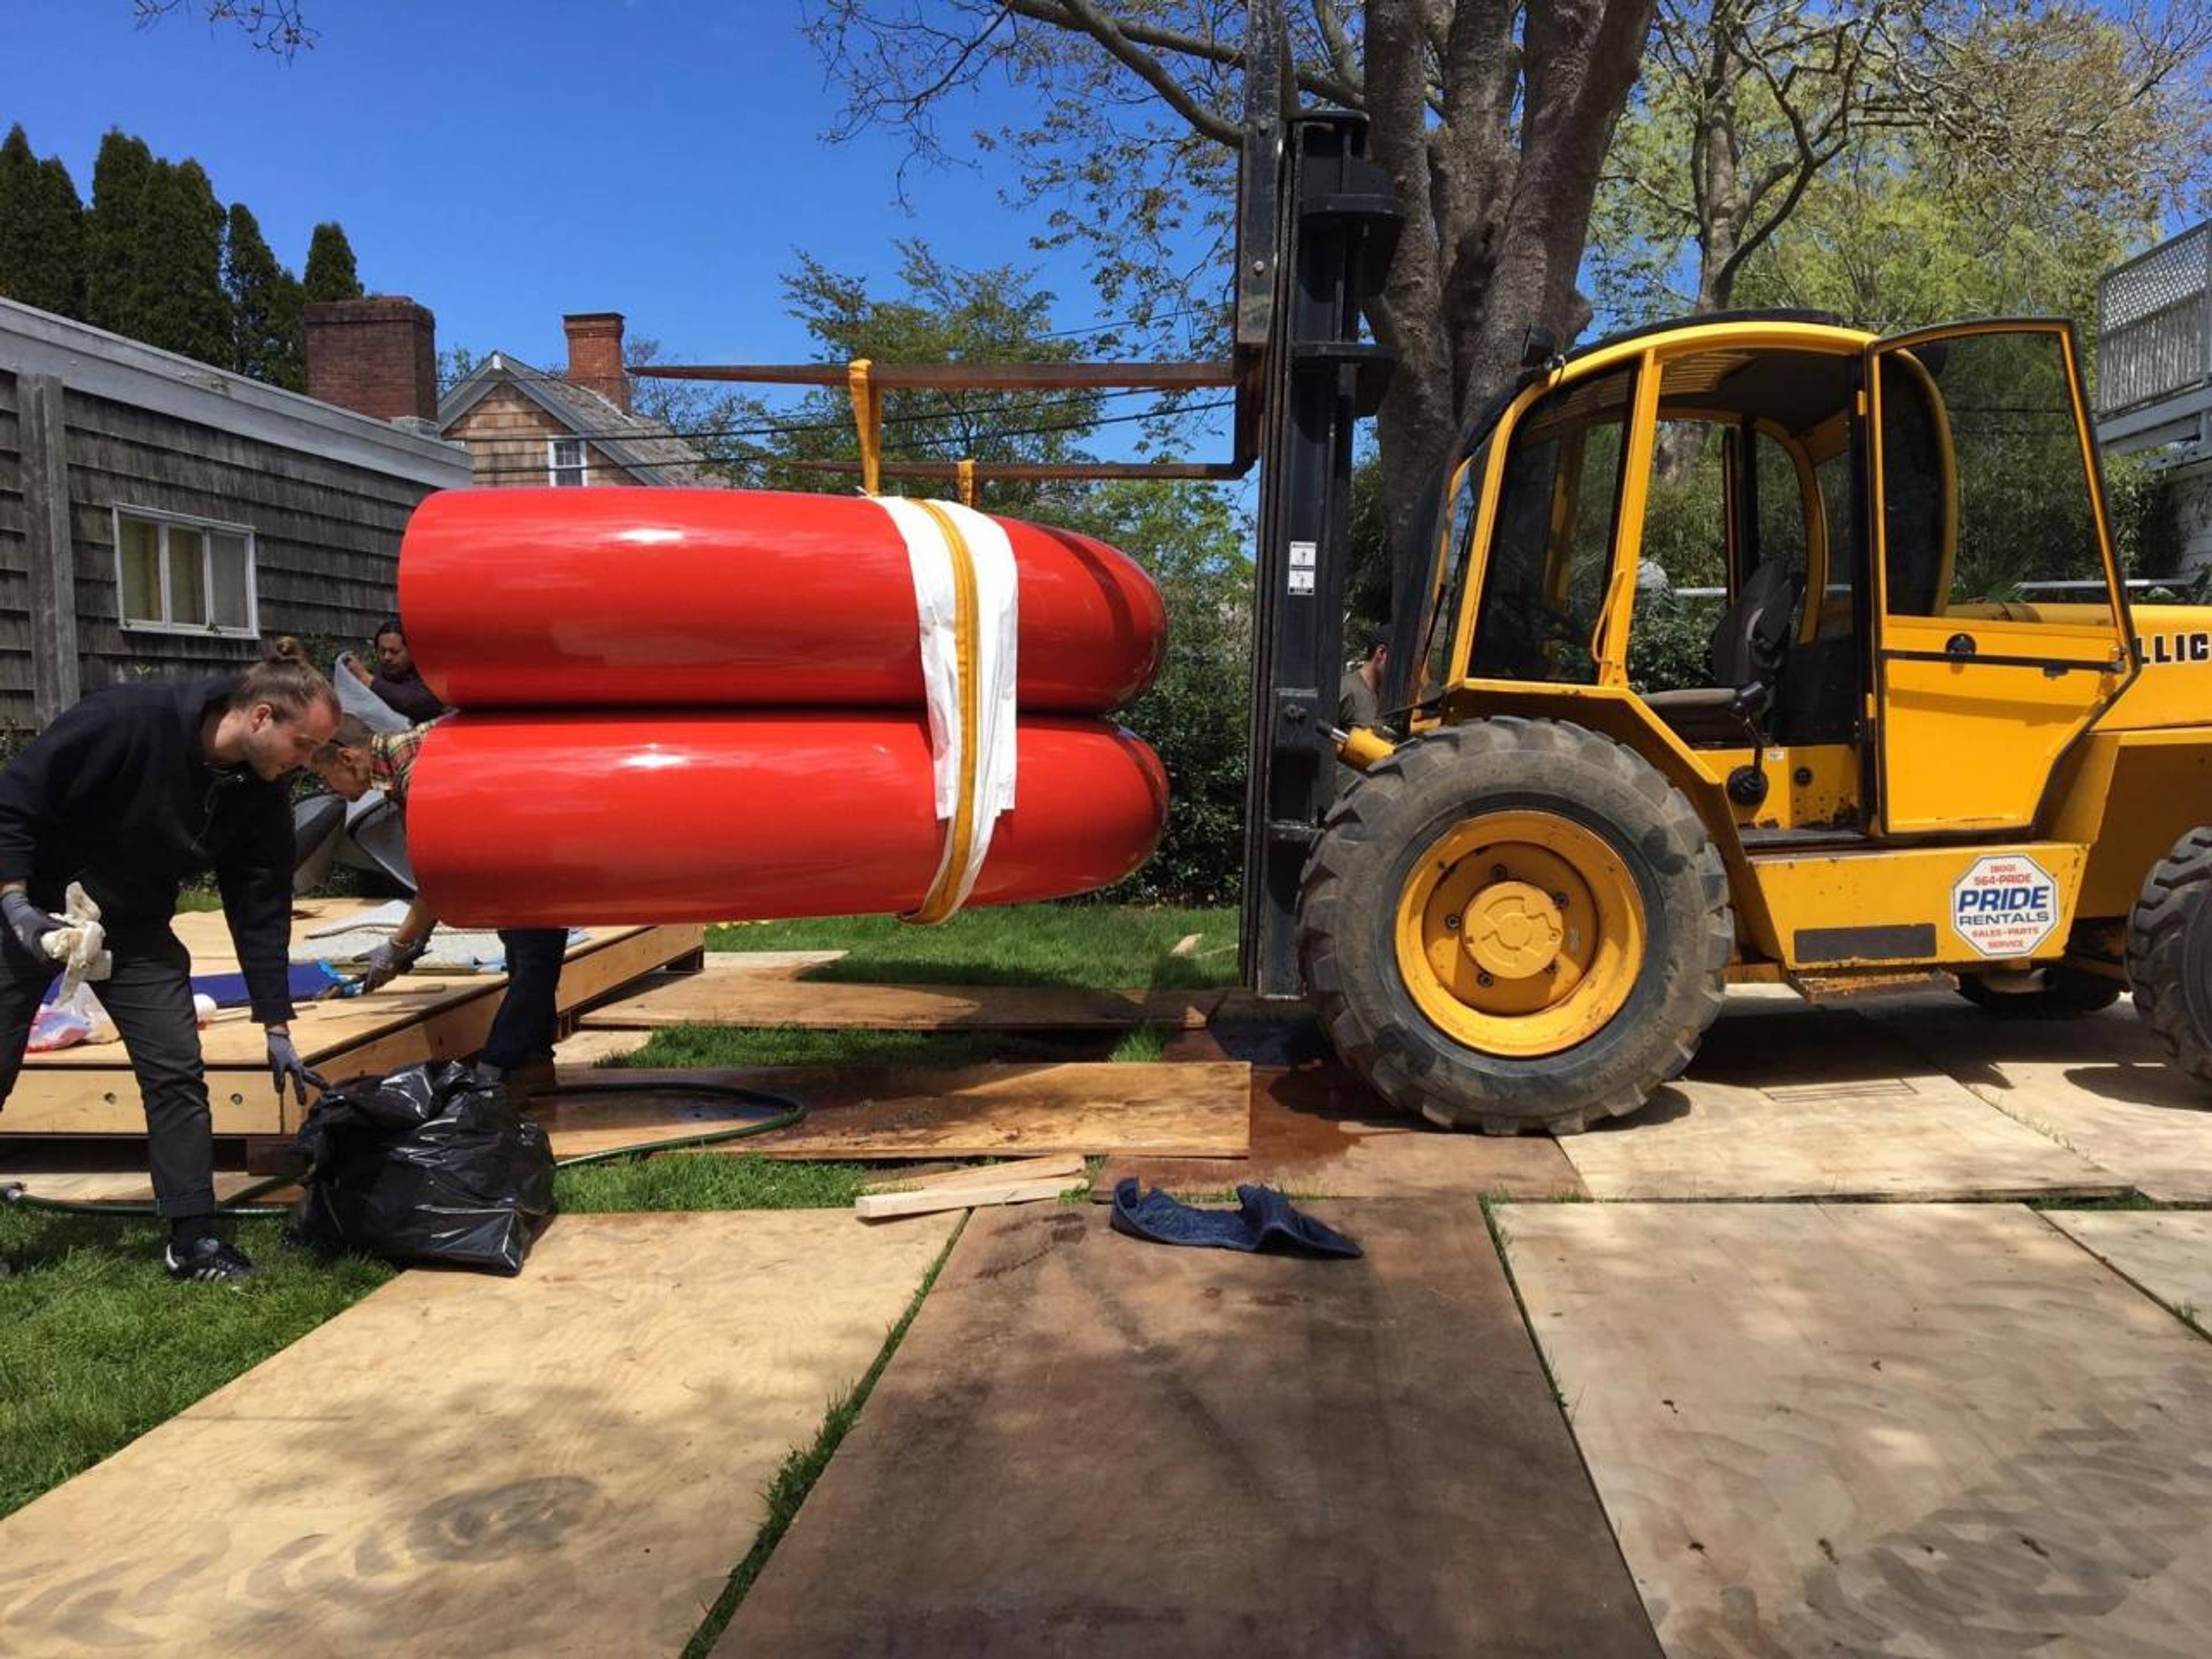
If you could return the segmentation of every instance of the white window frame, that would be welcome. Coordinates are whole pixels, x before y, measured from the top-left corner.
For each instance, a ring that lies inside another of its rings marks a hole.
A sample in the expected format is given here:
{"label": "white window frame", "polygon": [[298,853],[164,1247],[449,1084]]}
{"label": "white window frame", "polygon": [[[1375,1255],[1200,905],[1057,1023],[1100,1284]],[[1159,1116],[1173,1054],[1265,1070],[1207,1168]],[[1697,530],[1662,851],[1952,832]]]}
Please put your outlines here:
{"label": "white window frame", "polygon": [[[110,507],[116,590],[117,620],[125,631],[206,638],[258,639],[258,540],[252,526],[118,502]],[[202,533],[203,592],[213,599],[213,538],[216,533],[240,538],[245,544],[245,574],[247,626],[241,628],[218,624],[180,623],[167,620],[172,610],[169,580],[168,537],[170,526],[194,530]],[[125,518],[151,524],[159,529],[156,564],[164,621],[131,619],[125,615],[122,526]]]}
{"label": "white window frame", "polygon": [[[547,439],[548,484],[557,487],[580,487],[588,485],[588,447],[581,438],[557,436]],[[572,463],[564,463],[559,459],[562,448],[565,445],[574,445],[577,459]],[[574,483],[564,483],[563,473],[574,473]]]}

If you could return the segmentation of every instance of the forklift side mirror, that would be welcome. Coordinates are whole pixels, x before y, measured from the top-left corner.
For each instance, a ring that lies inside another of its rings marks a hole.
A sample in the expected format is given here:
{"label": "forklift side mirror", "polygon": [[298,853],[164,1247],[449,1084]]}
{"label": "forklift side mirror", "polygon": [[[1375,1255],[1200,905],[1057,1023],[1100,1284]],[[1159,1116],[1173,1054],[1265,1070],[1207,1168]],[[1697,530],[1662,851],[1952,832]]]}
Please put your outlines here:
{"label": "forklift side mirror", "polygon": [[1525,369],[1542,368],[1549,365],[1557,355],[1557,338],[1553,331],[1544,325],[1535,324],[1525,331],[1520,366]]}

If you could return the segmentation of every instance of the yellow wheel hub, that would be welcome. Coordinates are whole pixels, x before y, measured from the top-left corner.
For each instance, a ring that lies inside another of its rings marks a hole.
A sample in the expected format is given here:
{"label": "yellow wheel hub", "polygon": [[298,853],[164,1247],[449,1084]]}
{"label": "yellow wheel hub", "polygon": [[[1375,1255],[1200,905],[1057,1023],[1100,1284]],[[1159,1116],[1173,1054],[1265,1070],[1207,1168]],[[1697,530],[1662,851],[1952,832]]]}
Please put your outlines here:
{"label": "yellow wheel hub", "polygon": [[1401,892],[1395,927],[1397,963],[1408,992],[1429,1018],[1452,1038],[1479,1052],[1522,1058],[1560,1053],[1594,1035],[1622,1010],[1633,990],[1645,953],[1646,929],[1643,898],[1631,871],[1607,842],[1583,825],[1549,811],[1511,811],[1480,814],[1454,826],[1422,854]]}

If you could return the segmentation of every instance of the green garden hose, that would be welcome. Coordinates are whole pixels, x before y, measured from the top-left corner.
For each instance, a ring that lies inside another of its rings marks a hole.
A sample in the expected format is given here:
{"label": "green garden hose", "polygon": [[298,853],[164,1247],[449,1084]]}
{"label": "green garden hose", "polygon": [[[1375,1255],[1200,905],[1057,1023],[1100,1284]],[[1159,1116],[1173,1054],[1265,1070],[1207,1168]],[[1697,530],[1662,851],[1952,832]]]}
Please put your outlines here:
{"label": "green garden hose", "polygon": [[[798,1124],[808,1115],[808,1106],[790,1096],[732,1085],[704,1082],[688,1085],[686,1091],[723,1100],[777,1109],[772,1115],[724,1128],[635,1143],[556,1160],[556,1170],[647,1157],[659,1152],[704,1147],[758,1135]],[[158,1218],[156,1206],[44,1198],[27,1193],[20,1181],[0,1185],[0,1203],[41,1212],[122,1218]],[[300,1176],[285,1173],[251,1184],[216,1207],[222,1218],[272,1218],[290,1214],[290,1206],[253,1205],[250,1200],[275,1189],[299,1182]],[[545,1092],[551,1097],[668,1091],[665,1085],[611,1081],[568,1084]]]}

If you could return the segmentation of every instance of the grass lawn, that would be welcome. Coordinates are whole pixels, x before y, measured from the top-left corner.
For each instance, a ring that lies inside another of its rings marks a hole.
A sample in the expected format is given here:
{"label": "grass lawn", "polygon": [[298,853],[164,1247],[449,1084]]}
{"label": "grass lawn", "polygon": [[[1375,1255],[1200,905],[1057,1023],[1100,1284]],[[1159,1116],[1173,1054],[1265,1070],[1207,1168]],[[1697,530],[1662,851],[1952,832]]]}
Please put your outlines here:
{"label": "grass lawn", "polygon": [[[1031,984],[1092,988],[1204,988],[1236,983],[1238,913],[1229,908],[1185,909],[1073,904],[1036,904],[964,911],[939,927],[917,927],[885,916],[718,925],[708,932],[709,951],[843,949],[847,957],[806,972],[804,978],[894,982]],[[1170,953],[1192,934],[1199,942],[1182,957]]]}
{"label": "grass lawn", "polygon": [[[106,1455],[281,1349],[394,1276],[394,1268],[361,1257],[327,1259],[284,1243],[277,1218],[240,1221],[234,1237],[263,1270],[251,1284],[234,1288],[171,1283],[158,1265],[167,1227],[153,1220],[118,1220],[0,1209],[0,1515],[5,1515]],[[564,1212],[848,1207],[873,1172],[856,1164],[798,1163],[747,1157],[669,1157],[561,1171],[556,1192]]]}
{"label": "grass lawn", "polygon": [[240,1223],[237,1240],[264,1269],[254,1283],[236,1288],[172,1284],[159,1266],[165,1224],[0,1210],[0,1515],[12,1511],[199,1399],[348,1306],[393,1275],[384,1264],[353,1258],[328,1261],[283,1243],[276,1219]]}
{"label": "grass lawn", "polygon": [[983,1031],[922,1031],[774,1029],[687,1024],[657,1028],[641,1048],[605,1062],[607,1069],[745,1069],[774,1066],[955,1066],[1006,1060],[1072,1057],[1069,1045],[1024,1037],[1021,1034]]}

